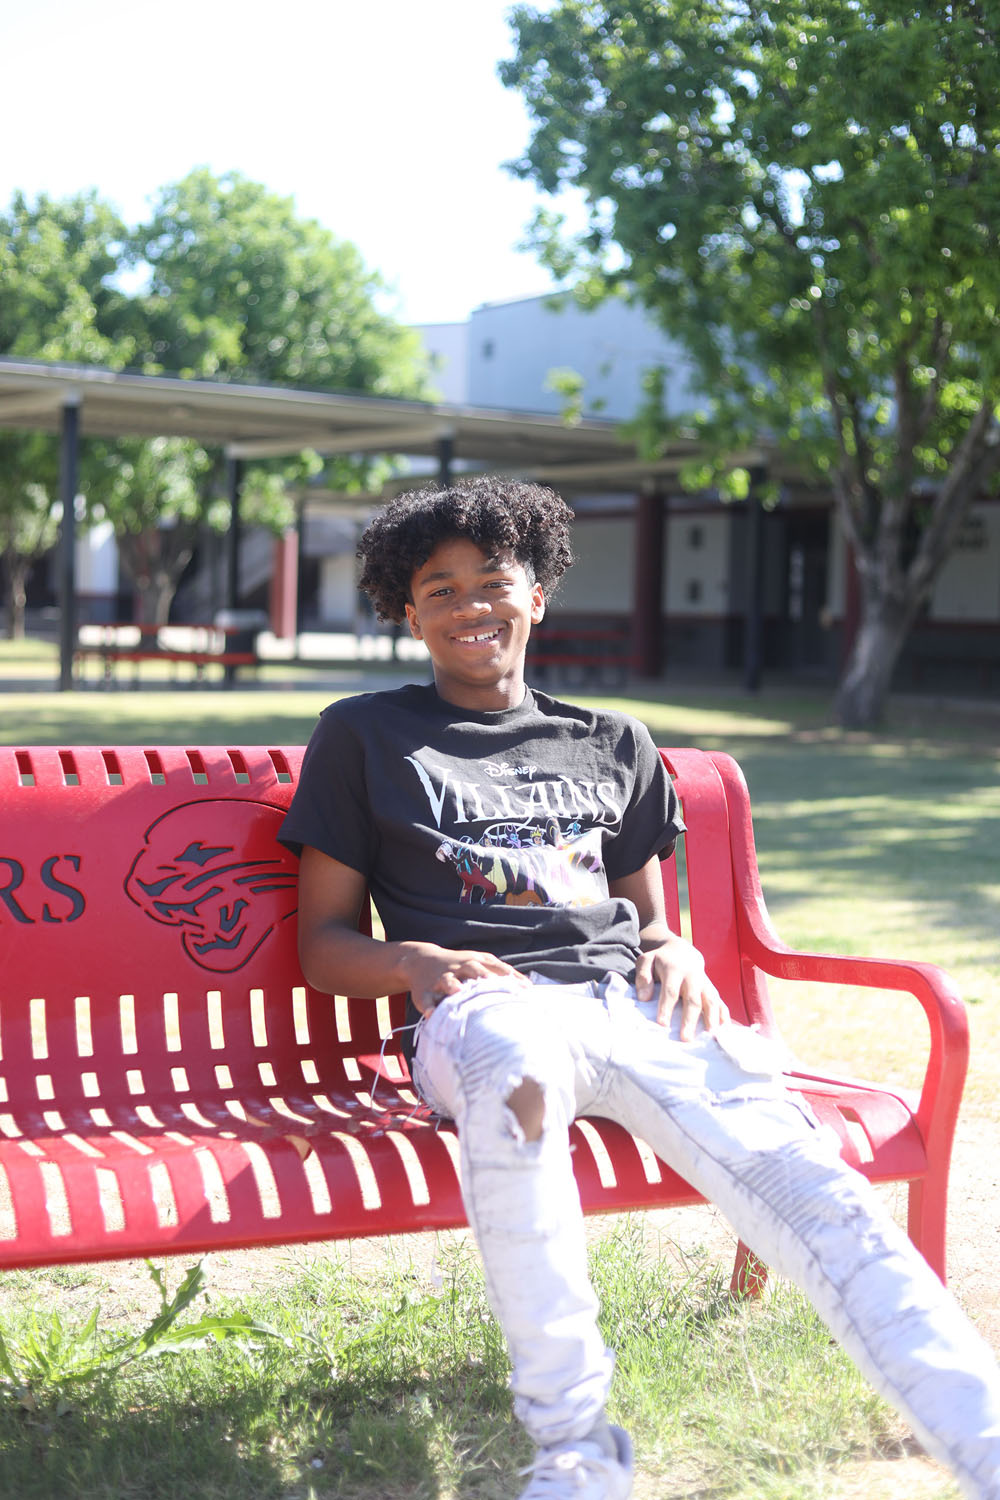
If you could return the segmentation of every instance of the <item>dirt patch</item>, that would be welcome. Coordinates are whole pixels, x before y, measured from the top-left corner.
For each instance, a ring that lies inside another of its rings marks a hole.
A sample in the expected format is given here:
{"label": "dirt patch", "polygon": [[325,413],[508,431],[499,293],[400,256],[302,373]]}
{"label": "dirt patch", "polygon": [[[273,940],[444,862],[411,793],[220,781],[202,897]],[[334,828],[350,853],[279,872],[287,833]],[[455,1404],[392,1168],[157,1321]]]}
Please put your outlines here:
{"label": "dirt patch", "polygon": [[[956,1296],[991,1345],[1000,1355],[1000,1296],[995,1269],[1000,1261],[1000,1122],[977,1114],[961,1119],[956,1137],[949,1217],[949,1283]],[[318,1259],[334,1259],[358,1276],[380,1274],[390,1265],[431,1284],[437,1262],[453,1245],[472,1245],[469,1230],[460,1230],[211,1253],[203,1258],[207,1285],[214,1299],[239,1299],[282,1283]],[[67,1311],[90,1309],[99,1299],[106,1324],[133,1323],[155,1309],[156,1295],[142,1260],[46,1268],[30,1274],[45,1306]],[[706,1205],[654,1211],[641,1216],[650,1253],[666,1256],[683,1265],[702,1252],[721,1265],[728,1265],[734,1250],[734,1233],[719,1210]],[[905,1224],[906,1189],[900,1184],[880,1189],[896,1219]],[[0,1278],[0,1310],[25,1294],[20,1275]],[[621,1227],[617,1215],[588,1219],[588,1235],[595,1240]],[[178,1258],[167,1267],[171,1285],[194,1256]]]}

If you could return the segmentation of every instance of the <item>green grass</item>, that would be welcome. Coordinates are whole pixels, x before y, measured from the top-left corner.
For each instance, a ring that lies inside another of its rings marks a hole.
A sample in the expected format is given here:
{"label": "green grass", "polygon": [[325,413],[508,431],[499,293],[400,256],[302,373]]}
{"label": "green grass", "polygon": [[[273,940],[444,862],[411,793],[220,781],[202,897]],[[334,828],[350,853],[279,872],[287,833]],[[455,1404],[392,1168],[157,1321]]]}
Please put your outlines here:
{"label": "green grass", "polygon": [[[512,1422],[503,1341],[487,1307],[479,1267],[467,1252],[446,1252],[433,1281],[403,1263],[360,1277],[335,1257],[305,1266],[279,1290],[243,1298],[241,1311],[274,1328],[281,1337],[182,1352],[86,1387],[44,1386],[0,1405],[0,1464],[5,1492],[21,1500],[204,1497],[214,1500],[331,1499],[335,1500],[499,1500],[519,1493],[519,1470],[531,1460],[530,1446]],[[628,1424],[644,1453],[640,1494],[810,1499],[830,1494],[829,1476],[873,1457],[886,1463],[900,1454],[900,1424],[869,1391],[798,1294],[785,1287],[760,1306],[733,1305],[716,1270],[700,1258],[671,1262],[648,1255],[638,1221],[621,1221],[592,1254],[592,1271],[602,1302],[602,1332],[619,1350],[613,1418]],[[5,1313],[14,1328],[29,1317],[20,1304]]]}
{"label": "green grass", "polygon": [[40,678],[50,676],[54,679],[58,678],[59,660],[58,646],[52,641],[30,636],[17,640],[0,640],[0,676],[6,677],[27,674]]}
{"label": "green grass", "polygon": [[98,691],[3,693],[0,702],[3,718],[2,738],[9,745],[221,744],[298,744],[308,739],[320,711],[337,693],[329,691],[237,691],[198,688],[187,690]]}
{"label": "green grass", "polygon": [[[30,1500],[144,1500],[180,1496],[209,1500],[333,1500],[497,1500],[519,1494],[518,1466],[530,1461],[527,1445],[511,1423],[505,1360],[474,1264],[445,1248],[442,1277],[392,1256],[358,1268],[345,1247],[319,1258],[260,1256],[235,1309],[277,1326],[283,1336],[250,1349],[236,1342],[181,1353],[76,1387],[0,1392],[0,1492]],[[740,761],[750,785],[765,893],[780,933],[797,947],[924,958],[951,971],[969,1000],[974,1046],[965,1115],[995,1122],[1000,1094],[1000,786],[996,713],[898,703],[881,733],[843,735],[829,726],[826,695],[766,690],[755,696],[666,685],[665,696],[611,700],[645,720],[658,743],[727,749]],[[759,1307],[733,1307],[711,1260],[647,1252],[636,1224],[615,1220],[592,1251],[607,1337],[619,1354],[612,1416],[631,1427],[640,1453],[637,1500],[732,1500],[951,1499],[957,1492],[938,1469],[905,1455],[902,1427],[857,1376],[796,1293],[782,1286]],[[7,691],[2,695],[3,739],[10,744],[302,743],[338,685],[305,687],[290,673],[283,682],[236,690]],[[776,1004],[790,1045],[811,1060],[906,1084],[919,1076],[926,1031],[913,1003],[894,995],[775,985]],[[137,1315],[133,1299],[120,1294],[115,1268],[98,1266],[11,1273],[0,1280],[0,1329],[13,1341],[37,1304],[41,1315],[61,1307],[69,1341],[99,1302],[111,1309],[109,1330]],[[39,661],[0,644],[0,681],[37,678]]]}

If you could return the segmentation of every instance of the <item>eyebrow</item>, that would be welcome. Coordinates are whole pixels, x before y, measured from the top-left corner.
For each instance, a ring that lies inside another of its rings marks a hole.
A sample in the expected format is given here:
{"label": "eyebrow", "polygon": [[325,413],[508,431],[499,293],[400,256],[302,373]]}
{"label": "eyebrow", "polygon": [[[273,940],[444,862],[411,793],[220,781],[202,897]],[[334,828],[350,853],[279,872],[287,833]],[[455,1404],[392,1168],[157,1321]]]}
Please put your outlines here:
{"label": "eyebrow", "polygon": [[[480,569],[480,574],[486,574],[501,571],[505,571],[517,565],[515,561],[505,561],[496,556],[485,561]],[[454,576],[453,572],[445,569],[441,569],[431,573],[423,574],[420,579],[420,585],[446,580]]]}

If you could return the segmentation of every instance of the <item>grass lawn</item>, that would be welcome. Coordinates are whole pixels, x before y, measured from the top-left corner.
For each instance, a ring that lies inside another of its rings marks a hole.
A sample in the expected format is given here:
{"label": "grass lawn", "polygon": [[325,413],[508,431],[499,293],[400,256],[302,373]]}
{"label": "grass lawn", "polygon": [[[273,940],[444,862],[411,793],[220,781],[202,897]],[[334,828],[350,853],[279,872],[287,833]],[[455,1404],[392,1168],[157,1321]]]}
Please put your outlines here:
{"label": "grass lawn", "polygon": [[[213,1312],[249,1312],[278,1335],[239,1336],[78,1382],[67,1373],[83,1346],[99,1354],[160,1304],[142,1266],[56,1268],[0,1278],[0,1491],[28,1499],[134,1500],[181,1495],[216,1500],[396,1500],[495,1500],[520,1493],[516,1470],[530,1455],[510,1423],[504,1357],[474,1262],[456,1236],[410,1244],[211,1257],[206,1261]],[[998,1228],[1000,1137],[1000,792],[997,715],[897,704],[885,733],[844,736],[828,726],[826,697],[765,691],[753,698],[666,686],[669,702],[649,696],[612,700],[646,721],[658,743],[728,749],[741,762],[750,785],[765,893],[779,932],[796,947],[925,958],[951,971],[969,1002],[974,1051],[958,1157],[952,1217],[953,1285],[999,1348],[1000,1320],[991,1284]],[[700,1495],[718,1500],[954,1499],[958,1492],[938,1468],[914,1455],[896,1418],[868,1391],[794,1292],[782,1286],[759,1307],[734,1309],[721,1290],[727,1242],[707,1209],[606,1223],[594,1236],[593,1257],[608,1338],[620,1352],[614,1414],[633,1430],[641,1456],[635,1490],[640,1499]],[[188,690],[48,692],[31,685],[50,655],[0,643],[5,743],[297,743],[307,738],[318,711],[339,688],[263,683],[245,691]],[[814,986],[780,990],[775,1000],[792,1049],[816,1063],[839,1063],[858,1074],[910,1082],[918,1073],[926,1032],[916,1004]],[[97,1328],[81,1332],[87,1313],[101,1303]]]}

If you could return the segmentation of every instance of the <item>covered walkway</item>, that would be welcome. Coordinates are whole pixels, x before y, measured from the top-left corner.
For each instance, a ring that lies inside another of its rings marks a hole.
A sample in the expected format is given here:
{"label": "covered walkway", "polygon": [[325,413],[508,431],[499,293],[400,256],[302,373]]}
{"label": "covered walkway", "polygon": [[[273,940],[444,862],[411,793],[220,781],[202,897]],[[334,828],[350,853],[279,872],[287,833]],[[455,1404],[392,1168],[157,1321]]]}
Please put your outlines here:
{"label": "covered walkway", "polygon": [[[568,424],[550,415],[146,375],[83,366],[0,359],[0,428],[31,428],[60,436],[60,492],[63,520],[59,547],[60,689],[71,690],[76,636],[75,511],[80,437],[183,436],[225,451],[230,520],[226,552],[227,606],[236,607],[241,524],[240,495],[246,463],[312,449],[324,456],[375,454],[430,460],[440,483],[449,483],[458,460],[550,484],[564,493],[626,492],[637,495],[633,629],[635,658],[643,675],[658,675],[662,593],[663,487],[694,454],[693,444],[676,444],[654,461],[643,460],[617,423],[587,418]],[[747,615],[747,681],[753,687],[760,670],[760,526],[752,526]],[[763,478],[759,453],[735,458]]]}

